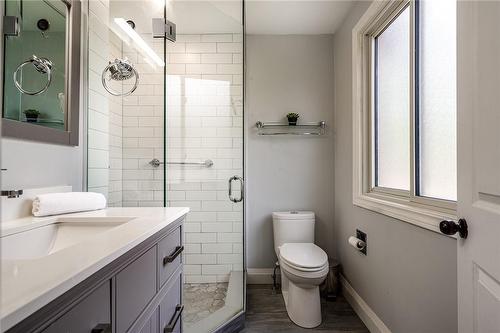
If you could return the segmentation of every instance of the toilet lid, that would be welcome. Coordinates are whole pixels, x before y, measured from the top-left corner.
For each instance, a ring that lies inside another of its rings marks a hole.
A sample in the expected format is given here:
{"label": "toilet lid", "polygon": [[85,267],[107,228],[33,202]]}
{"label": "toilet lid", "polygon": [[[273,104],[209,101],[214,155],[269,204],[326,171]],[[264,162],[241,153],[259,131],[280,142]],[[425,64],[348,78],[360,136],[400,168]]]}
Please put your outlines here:
{"label": "toilet lid", "polygon": [[316,268],[323,267],[327,263],[328,259],[327,254],[319,247],[312,243],[286,243],[279,248],[279,253],[282,259],[286,261],[295,266],[305,268]]}

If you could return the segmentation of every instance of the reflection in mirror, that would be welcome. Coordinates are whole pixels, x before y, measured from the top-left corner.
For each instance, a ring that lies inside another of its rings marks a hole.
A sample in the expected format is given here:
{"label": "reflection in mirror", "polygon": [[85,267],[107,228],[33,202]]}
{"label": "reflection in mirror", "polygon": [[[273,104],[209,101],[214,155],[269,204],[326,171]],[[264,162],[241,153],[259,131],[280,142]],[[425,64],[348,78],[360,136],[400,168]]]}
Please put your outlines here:
{"label": "reflection in mirror", "polygon": [[5,15],[18,23],[18,27],[11,29],[10,33],[4,35],[5,54],[4,59],[3,117],[13,120],[35,124],[65,131],[67,122],[66,83],[66,63],[67,19],[68,9],[66,3],[61,0],[41,0],[37,1],[23,0],[5,0]]}

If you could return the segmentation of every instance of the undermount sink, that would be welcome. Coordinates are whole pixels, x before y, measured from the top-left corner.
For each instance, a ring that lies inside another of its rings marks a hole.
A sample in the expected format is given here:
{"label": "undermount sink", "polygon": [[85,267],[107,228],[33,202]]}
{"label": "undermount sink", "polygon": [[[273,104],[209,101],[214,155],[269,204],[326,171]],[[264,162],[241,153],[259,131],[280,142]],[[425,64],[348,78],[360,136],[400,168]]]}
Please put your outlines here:
{"label": "undermount sink", "polygon": [[1,255],[1,260],[21,260],[41,258],[89,239],[100,233],[110,230],[131,220],[125,219],[118,221],[114,218],[111,222],[101,218],[102,219],[92,219],[88,221],[84,221],[80,220],[76,222],[60,221],[3,237],[0,239]]}

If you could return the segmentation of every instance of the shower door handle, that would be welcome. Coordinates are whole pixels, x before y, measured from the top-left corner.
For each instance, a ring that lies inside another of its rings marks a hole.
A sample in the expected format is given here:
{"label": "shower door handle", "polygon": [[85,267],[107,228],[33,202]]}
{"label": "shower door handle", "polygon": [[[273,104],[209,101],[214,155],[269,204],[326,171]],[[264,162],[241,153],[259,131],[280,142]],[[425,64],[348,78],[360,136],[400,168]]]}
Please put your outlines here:
{"label": "shower door handle", "polygon": [[[244,194],[244,183],[243,178],[242,178],[238,176],[233,176],[229,178],[228,187],[228,195],[230,200],[235,203],[240,202],[243,200]],[[233,181],[236,181],[237,179],[240,183],[240,197],[238,198],[233,197],[232,194],[232,187]]]}

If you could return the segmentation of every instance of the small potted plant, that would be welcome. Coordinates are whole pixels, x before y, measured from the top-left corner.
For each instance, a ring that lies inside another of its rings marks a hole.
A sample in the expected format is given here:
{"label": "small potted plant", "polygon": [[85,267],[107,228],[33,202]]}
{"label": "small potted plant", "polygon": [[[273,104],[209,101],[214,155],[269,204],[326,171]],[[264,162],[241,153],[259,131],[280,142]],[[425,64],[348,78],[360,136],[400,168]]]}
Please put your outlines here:
{"label": "small potted plant", "polygon": [[293,113],[288,113],[286,116],[288,120],[289,126],[293,126],[297,125],[297,121],[299,117],[299,114],[297,113],[295,113],[291,112]]}
{"label": "small potted plant", "polygon": [[40,112],[38,110],[34,109],[28,109],[23,112],[24,113],[26,117],[26,121],[29,122],[37,122],[38,117],[40,114]]}

